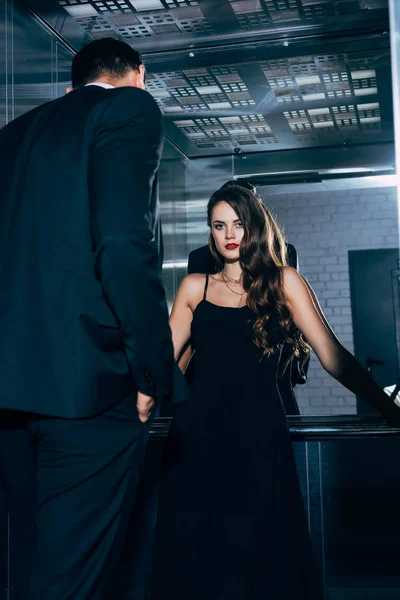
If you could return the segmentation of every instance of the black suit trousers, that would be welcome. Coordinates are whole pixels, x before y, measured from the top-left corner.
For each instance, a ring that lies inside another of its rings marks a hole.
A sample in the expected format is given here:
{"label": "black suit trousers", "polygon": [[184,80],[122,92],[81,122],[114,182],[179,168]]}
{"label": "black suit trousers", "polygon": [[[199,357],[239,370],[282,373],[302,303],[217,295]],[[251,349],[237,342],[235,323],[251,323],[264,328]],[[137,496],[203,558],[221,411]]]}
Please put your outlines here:
{"label": "black suit trousers", "polygon": [[0,508],[0,556],[1,560],[0,573],[0,589],[9,590],[12,600],[26,600],[28,596],[29,578],[36,537],[35,515],[36,511],[36,488],[35,455],[32,438],[26,427],[27,417],[12,411],[0,411],[0,493],[1,497]]}
{"label": "black suit trousers", "polygon": [[137,486],[142,469],[149,432],[149,423],[143,424],[137,416],[136,393],[104,413],[88,419],[66,419],[44,418],[33,420],[29,424],[37,449],[38,512],[37,516],[38,542],[31,580],[30,600],[113,600],[120,557],[125,540],[127,528]]}

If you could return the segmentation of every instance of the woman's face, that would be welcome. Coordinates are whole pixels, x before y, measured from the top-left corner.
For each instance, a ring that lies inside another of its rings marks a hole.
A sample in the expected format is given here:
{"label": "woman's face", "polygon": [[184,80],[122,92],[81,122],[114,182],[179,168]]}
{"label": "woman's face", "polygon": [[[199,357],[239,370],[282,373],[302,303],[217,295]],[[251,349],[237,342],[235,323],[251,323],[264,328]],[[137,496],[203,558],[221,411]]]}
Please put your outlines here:
{"label": "woman's face", "polygon": [[213,208],[211,218],[211,231],[218,251],[226,260],[233,261],[239,259],[239,247],[244,234],[243,226],[238,216],[231,206],[226,202],[222,201]]}

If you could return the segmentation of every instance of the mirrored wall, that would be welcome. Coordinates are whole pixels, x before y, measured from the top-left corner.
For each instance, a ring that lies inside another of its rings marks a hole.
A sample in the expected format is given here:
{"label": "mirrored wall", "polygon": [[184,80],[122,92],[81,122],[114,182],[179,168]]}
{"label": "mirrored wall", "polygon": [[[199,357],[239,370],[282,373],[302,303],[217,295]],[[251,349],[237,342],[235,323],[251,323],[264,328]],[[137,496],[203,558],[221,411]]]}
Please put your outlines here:
{"label": "mirrored wall", "polygon": [[73,54],[66,45],[61,43],[51,32],[20,3],[7,0],[2,0],[0,4],[0,127],[29,110],[63,94],[70,78],[70,66]]}
{"label": "mirrored wall", "polygon": [[170,142],[166,141],[164,147],[159,173],[159,194],[162,225],[164,253],[163,260],[163,281],[166,291],[169,310],[171,309],[181,279],[186,274],[187,242],[188,233],[186,223],[186,195],[185,184],[186,170],[189,162]]}
{"label": "mirrored wall", "polygon": [[[261,177],[249,177],[257,186],[257,192],[275,216],[283,231],[287,242],[295,246],[298,256],[300,272],[312,285],[324,313],[338,338],[351,351],[382,387],[393,385],[398,377],[398,353],[396,341],[396,314],[399,243],[396,179],[392,174],[373,176],[341,178],[312,183],[257,185]],[[186,171],[187,253],[207,243],[206,205],[211,193],[234,176],[246,176],[236,166],[238,159],[232,159],[193,160]],[[310,364],[307,384],[296,387],[295,393],[301,415],[370,414],[371,410],[323,370],[317,358],[313,356]],[[181,255],[182,264],[178,266],[178,277],[185,275],[185,255]],[[252,160],[248,155],[245,167]]]}
{"label": "mirrored wall", "polygon": [[[300,271],[312,285],[324,313],[338,338],[356,357],[382,387],[393,385],[398,377],[398,356],[396,343],[395,302],[394,288],[398,264],[398,242],[397,197],[392,175],[330,182],[266,187],[258,189],[265,203],[273,211],[284,230],[287,241],[294,245],[298,252]],[[370,412],[367,407],[323,370],[317,358],[313,356],[310,364],[307,384],[296,387],[295,393],[302,414],[349,414]]]}
{"label": "mirrored wall", "polygon": [[[340,18],[341,27],[325,38],[289,39],[293,31],[286,30],[287,37],[263,46],[246,44],[240,49],[196,49],[191,59],[183,53],[175,55],[167,72],[165,57],[159,59],[149,83],[165,112],[168,136],[191,156],[185,170],[185,201],[187,228],[187,251],[176,258],[177,282],[185,274],[188,252],[207,243],[206,205],[213,191],[233,177],[251,180],[266,205],[272,210],[283,230],[287,241],[295,246],[298,252],[300,271],[313,286],[323,310],[336,335],[382,387],[393,386],[399,374],[398,320],[398,289],[399,243],[392,90],[392,69],[388,1],[375,3],[353,3]],[[313,355],[307,383],[295,388],[301,415],[372,414],[371,409],[327,374]],[[379,19],[362,31],[347,19],[362,9],[379,11]]]}
{"label": "mirrored wall", "polygon": [[[272,12],[265,2],[210,1],[188,8],[187,3],[159,3],[159,10],[144,3],[140,11],[104,8],[100,17],[81,13],[94,7],[63,2],[38,7],[36,0],[28,3],[77,50],[85,39],[115,35],[142,50],[148,74],[148,87],[165,115],[166,139],[159,177],[164,239],[164,279],[170,308],[180,282],[186,272],[189,252],[207,243],[206,205],[211,193],[232,177],[245,178],[253,182],[266,205],[273,211],[289,242],[297,248],[300,270],[314,288],[324,312],[337,336],[383,388],[394,384],[399,373],[397,340],[400,336],[397,283],[399,236],[395,166],[391,44],[388,0],[344,2],[296,0],[297,11],[286,11],[282,4]],[[63,94],[68,83],[73,50],[20,4],[3,0],[0,7],[0,127],[31,108]],[[314,356],[306,385],[295,387],[301,415],[364,414],[370,410],[324,372]],[[118,19],[129,24],[130,19],[142,24],[121,26]],[[160,28],[168,22],[169,34]],[[218,4],[218,13],[210,9]]]}

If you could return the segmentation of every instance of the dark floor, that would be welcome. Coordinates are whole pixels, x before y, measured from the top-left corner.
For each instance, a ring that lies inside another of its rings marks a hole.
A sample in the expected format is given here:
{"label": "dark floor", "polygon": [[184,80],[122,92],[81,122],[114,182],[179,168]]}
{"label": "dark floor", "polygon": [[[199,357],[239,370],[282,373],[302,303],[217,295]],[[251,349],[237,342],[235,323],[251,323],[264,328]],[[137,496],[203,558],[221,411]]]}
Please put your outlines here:
{"label": "dark floor", "polygon": [[357,575],[344,577],[340,575],[335,577],[327,577],[327,588],[326,600],[400,600],[400,564],[398,568],[398,574],[376,576],[376,575],[369,576],[368,571],[369,565],[365,564],[365,568],[366,572],[362,575],[358,574]]}

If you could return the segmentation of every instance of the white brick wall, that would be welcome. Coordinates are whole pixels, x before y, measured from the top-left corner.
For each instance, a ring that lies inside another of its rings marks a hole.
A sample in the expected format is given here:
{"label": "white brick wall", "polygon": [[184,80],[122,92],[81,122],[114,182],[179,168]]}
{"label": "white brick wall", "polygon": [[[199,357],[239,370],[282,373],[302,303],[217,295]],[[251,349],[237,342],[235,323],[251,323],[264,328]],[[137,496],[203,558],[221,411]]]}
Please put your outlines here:
{"label": "white brick wall", "polygon": [[[336,334],[344,345],[353,353],[353,340],[348,263],[348,250],[397,248],[399,244],[397,221],[397,199],[395,188],[350,189],[346,190],[268,195],[268,187],[258,191],[267,206],[277,215],[279,223],[283,227],[287,241],[293,244],[298,250],[301,273],[308,279],[319,299],[322,309]],[[302,414],[350,414],[356,411],[356,398],[323,370],[317,359],[313,357],[310,366],[308,384],[296,387],[296,395]]]}

